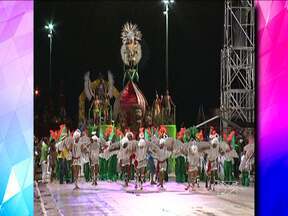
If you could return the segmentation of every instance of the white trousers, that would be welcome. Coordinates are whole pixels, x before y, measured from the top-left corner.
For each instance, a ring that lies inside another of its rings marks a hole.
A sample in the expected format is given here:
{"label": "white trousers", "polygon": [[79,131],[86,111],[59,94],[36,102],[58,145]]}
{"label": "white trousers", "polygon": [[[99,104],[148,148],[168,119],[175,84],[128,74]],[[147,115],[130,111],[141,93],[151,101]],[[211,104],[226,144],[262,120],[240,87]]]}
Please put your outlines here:
{"label": "white trousers", "polygon": [[42,182],[45,182],[46,181],[47,171],[47,165],[46,161],[42,161],[41,163],[42,175]]}

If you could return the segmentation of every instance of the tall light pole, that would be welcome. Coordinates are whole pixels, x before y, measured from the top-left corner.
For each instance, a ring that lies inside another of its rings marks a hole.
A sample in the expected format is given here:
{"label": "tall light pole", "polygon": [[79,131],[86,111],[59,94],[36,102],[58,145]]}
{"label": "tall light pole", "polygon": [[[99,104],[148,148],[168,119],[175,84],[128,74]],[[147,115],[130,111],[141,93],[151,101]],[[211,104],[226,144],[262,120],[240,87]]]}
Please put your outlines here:
{"label": "tall light pole", "polygon": [[166,80],[166,89],[167,91],[169,87],[168,70],[168,30],[169,14],[169,6],[173,4],[174,2],[174,0],[164,0],[162,1],[165,5],[165,11],[162,13],[165,15],[166,19],[166,53],[165,58],[166,56],[165,61],[166,61],[165,64]]}
{"label": "tall light pole", "polygon": [[54,28],[54,24],[51,22],[47,24],[46,23],[45,28],[48,32],[48,36],[50,44],[49,49],[50,53],[49,66],[49,90],[51,90],[51,86],[52,72],[52,45],[53,36]]}

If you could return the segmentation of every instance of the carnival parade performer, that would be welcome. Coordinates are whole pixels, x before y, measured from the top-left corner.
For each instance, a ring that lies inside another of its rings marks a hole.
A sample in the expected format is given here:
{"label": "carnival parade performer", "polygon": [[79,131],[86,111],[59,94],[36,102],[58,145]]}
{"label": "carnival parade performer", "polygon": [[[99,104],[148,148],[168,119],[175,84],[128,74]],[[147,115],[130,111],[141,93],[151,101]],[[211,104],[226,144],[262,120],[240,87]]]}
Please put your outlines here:
{"label": "carnival parade performer", "polygon": [[100,152],[99,157],[99,180],[107,180],[108,178],[108,163],[109,155],[110,155],[108,150],[107,152],[108,144],[110,143],[105,141],[108,140],[107,134],[104,130],[104,133],[102,128],[99,128],[99,139],[101,140],[101,144],[103,141],[103,151]]}
{"label": "carnival parade performer", "polygon": [[167,149],[164,144],[166,138],[164,134],[163,138],[160,139],[159,143],[159,147],[155,152],[155,157],[157,160],[157,170],[159,181],[158,187],[159,186],[160,186],[162,191],[164,188],[164,181],[165,175],[167,168],[167,162],[166,160],[170,157],[172,152],[167,150]]}
{"label": "carnival parade performer", "polygon": [[[118,179],[117,164],[117,154],[111,154],[109,158],[107,164],[107,169],[108,167],[107,174],[107,178],[112,181],[116,181]],[[114,126],[110,126],[105,133],[105,137],[107,137],[108,141],[108,142],[113,143],[116,141],[119,141],[119,137],[117,135],[117,130]]]}
{"label": "carnival parade performer", "polygon": [[57,170],[55,170],[56,166],[57,154],[55,143],[55,142],[53,139],[50,143],[49,152],[49,161],[50,173],[51,173],[50,177],[50,181],[53,182],[53,179],[54,181],[56,175],[55,171]]}
{"label": "carnival parade performer", "polygon": [[124,135],[126,136],[122,138],[120,142],[120,149],[117,156],[118,160],[119,161],[122,173],[124,175],[125,187],[127,187],[130,179],[130,165],[131,147],[131,142],[133,138],[133,134],[132,132],[128,132]]}
{"label": "carnival parade performer", "polygon": [[[78,128],[71,137],[65,126],[61,125],[57,135],[52,139],[57,141],[55,145],[60,163],[60,184],[63,184],[65,179],[68,184],[67,173],[67,161],[71,155],[75,186],[73,190],[79,189],[79,178],[81,166],[83,162],[88,160],[87,168],[83,169],[90,169],[90,174],[92,171],[92,185],[97,185],[99,172],[100,158],[102,158],[106,161],[111,161],[112,156],[116,156],[116,164],[115,169],[117,175],[117,164],[124,175],[124,186],[127,187],[131,178],[131,166],[134,165],[136,173],[135,177],[135,188],[142,190],[147,167],[151,170],[150,177],[151,183],[154,182],[154,171],[149,167],[151,162],[155,166],[159,184],[160,190],[164,190],[165,175],[167,171],[167,161],[171,156],[176,158],[180,155],[188,161],[183,167],[186,167],[185,173],[188,177],[188,183],[184,190],[190,189],[195,190],[195,184],[199,187],[198,182],[199,173],[204,166],[208,179],[208,190],[215,190],[215,185],[216,177],[219,177],[220,163],[220,158],[224,158],[223,163],[231,161],[238,156],[236,150],[232,148],[231,141],[232,133],[224,138],[223,142],[214,128],[210,128],[209,142],[203,140],[203,132],[196,132],[195,127],[187,128],[189,129],[182,128],[178,134],[177,139],[167,136],[165,126],[161,125],[159,129],[152,132],[150,128],[140,128],[137,141],[134,135],[128,128],[124,137],[121,130],[113,126],[109,127],[105,132],[105,139],[96,137],[95,127],[93,130],[91,139],[86,134],[85,127],[81,137],[81,132]],[[241,178],[243,186],[249,186],[249,177],[254,161],[254,140],[250,134],[249,143],[244,147],[244,151],[239,169],[241,172]],[[223,180],[227,183],[232,183],[232,162],[228,174],[226,169],[223,170],[225,174]],[[41,162],[47,160],[47,154],[43,145]],[[114,168],[111,164],[107,166],[108,173],[114,172]],[[201,159],[207,153],[207,163],[204,163],[204,157]],[[86,171],[84,171],[85,180],[88,181]],[[43,171],[42,180],[46,179],[45,174]],[[54,151],[50,146],[51,150],[51,155]],[[84,159],[88,154],[88,158]],[[153,161],[156,160],[156,165]],[[48,163],[51,165],[52,161]]]}
{"label": "carnival parade performer", "polygon": [[66,160],[66,178],[66,182],[68,182],[73,183],[74,179],[72,169],[72,164],[73,162],[72,157],[72,153],[73,137],[69,135],[64,139],[64,149],[65,153],[64,156]]}
{"label": "carnival parade performer", "polygon": [[209,150],[208,151],[207,161],[206,170],[207,175],[208,179],[208,190],[215,190],[215,182],[217,174],[218,167],[217,163],[217,159],[219,154],[219,136],[214,128],[212,127],[210,131],[210,135],[209,136],[211,145]]}
{"label": "carnival parade performer", "polygon": [[100,145],[100,141],[98,137],[96,136],[96,132],[92,132],[92,141],[90,145],[90,161],[91,167],[92,181],[92,185],[97,185],[97,181],[99,168],[99,161]]}
{"label": "carnival parade performer", "polygon": [[248,144],[244,147],[244,151],[242,156],[241,158],[241,162],[239,168],[240,173],[241,171],[241,184],[244,186],[249,186],[250,184],[250,173],[251,173],[254,162],[254,138],[250,135],[248,140]]}
{"label": "carnival parade performer", "polygon": [[72,163],[74,179],[75,187],[73,190],[75,190],[80,189],[78,185],[79,179],[79,174],[81,166],[81,150],[82,144],[83,143],[79,142],[81,136],[81,132],[78,128],[74,133],[73,136],[74,141],[72,147],[72,153],[73,165]]}
{"label": "carnival parade performer", "polygon": [[135,165],[136,171],[136,182],[135,186],[136,190],[139,186],[142,191],[143,187],[142,185],[143,185],[145,173],[145,169],[147,165],[146,154],[147,156],[148,146],[144,138],[144,128],[140,128],[139,139],[138,144],[136,150],[136,161]]}
{"label": "carnival parade performer", "polygon": [[[60,150],[59,153],[59,159],[60,165],[59,163],[60,173],[61,175],[60,182],[64,183],[63,182],[64,178],[67,184],[71,182],[71,174],[69,177],[69,175],[71,171],[71,149],[69,149],[69,138],[66,126],[67,125],[63,124],[61,126],[60,124],[60,129],[57,133],[56,131],[56,137],[54,133],[54,137],[56,141],[57,139],[57,144],[55,144],[59,147],[54,146]],[[69,164],[67,163],[70,162]]]}
{"label": "carnival parade performer", "polygon": [[[157,161],[158,160],[154,159],[152,151],[148,149],[147,154],[147,169],[149,173],[150,184],[152,185],[156,184],[156,171]],[[154,133],[156,130],[156,128],[152,127],[150,127],[148,128],[145,129],[144,137],[145,135],[145,140],[149,142],[151,141],[151,136],[155,134]]]}
{"label": "carnival parade performer", "polygon": [[94,107],[93,110],[94,123],[97,124],[99,124],[101,116],[101,102],[98,95],[96,94],[95,93],[95,98],[93,103],[92,106]]}
{"label": "carnival parade performer", "polygon": [[188,186],[184,189],[187,190],[188,190],[191,186],[193,191],[196,183],[197,183],[198,171],[198,170],[200,166],[200,156],[198,152],[198,148],[195,142],[188,148],[187,160],[188,164],[188,170],[187,168],[188,176]]}
{"label": "carnival parade performer", "polygon": [[48,141],[46,137],[42,140],[41,155],[40,161],[42,172],[42,182],[45,183],[46,183],[47,172],[48,168],[47,164],[48,162]]}
{"label": "carnival parade performer", "polygon": [[82,133],[82,135],[79,140],[80,144],[81,142],[82,149],[81,154],[82,152],[81,158],[84,165],[83,167],[84,169],[84,177],[87,183],[88,182],[89,182],[91,178],[91,173],[89,157],[90,147],[90,139],[87,135],[87,133],[85,129]]}
{"label": "carnival parade performer", "polygon": [[234,161],[233,160],[233,154],[234,152],[231,145],[232,140],[235,133],[235,131],[232,131],[227,138],[227,144],[225,149],[224,150],[224,159],[225,157],[224,164],[224,181],[230,184],[232,183],[233,177],[232,170]]}
{"label": "carnival parade performer", "polygon": [[57,141],[56,145],[56,149],[58,153],[57,158],[58,162],[59,178],[60,184],[63,184],[64,182],[64,177],[67,184],[68,182],[69,184],[67,177],[66,179],[67,173],[67,164],[66,159],[64,154],[64,150],[65,146],[63,141]]}

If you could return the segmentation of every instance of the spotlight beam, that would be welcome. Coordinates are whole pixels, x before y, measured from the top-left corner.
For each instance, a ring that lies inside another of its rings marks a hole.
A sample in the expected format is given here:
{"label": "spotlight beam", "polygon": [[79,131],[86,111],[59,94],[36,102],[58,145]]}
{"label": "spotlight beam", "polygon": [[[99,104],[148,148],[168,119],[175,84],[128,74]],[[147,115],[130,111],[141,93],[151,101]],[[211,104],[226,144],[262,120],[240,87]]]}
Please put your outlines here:
{"label": "spotlight beam", "polygon": [[166,82],[166,90],[170,89],[169,88],[168,69],[168,52],[169,54],[168,50],[169,46],[168,48],[168,30],[169,14],[169,6],[170,6],[174,3],[176,2],[173,0],[163,0],[162,2],[164,3],[165,7],[165,11],[163,11],[164,16],[165,14],[166,20],[166,45],[165,66]]}
{"label": "spotlight beam", "polygon": [[55,32],[54,29],[54,24],[51,22],[47,23],[44,27],[47,31],[48,33],[49,43],[50,41],[49,46],[49,52],[50,56],[49,63],[49,90],[51,90],[52,78],[52,49],[53,33]]}

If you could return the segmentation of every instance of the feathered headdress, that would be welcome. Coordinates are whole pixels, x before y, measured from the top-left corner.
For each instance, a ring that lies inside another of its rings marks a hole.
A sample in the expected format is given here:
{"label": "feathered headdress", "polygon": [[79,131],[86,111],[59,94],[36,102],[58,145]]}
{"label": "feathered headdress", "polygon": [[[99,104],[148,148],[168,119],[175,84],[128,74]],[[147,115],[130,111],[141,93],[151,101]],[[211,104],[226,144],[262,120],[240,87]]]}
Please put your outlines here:
{"label": "feathered headdress", "polygon": [[110,138],[108,137],[112,134],[113,130],[113,126],[109,126],[108,129],[107,127],[104,133],[104,137],[106,138]]}
{"label": "feathered headdress", "polygon": [[119,129],[117,127],[116,132],[116,136],[120,138],[122,138],[124,136],[123,132]]}
{"label": "feathered headdress", "polygon": [[52,131],[54,130],[50,130],[50,136],[57,142],[59,138],[60,134],[59,135],[58,130]]}
{"label": "feathered headdress", "polygon": [[184,127],[185,128],[181,128],[177,135],[177,139],[181,140],[182,141],[183,141],[184,133],[185,135],[186,128]]}
{"label": "feathered headdress", "polygon": [[124,44],[125,44],[129,41],[135,41],[133,40],[140,41],[142,37],[142,35],[140,31],[139,31],[137,26],[138,25],[127,22],[128,23],[125,23],[122,29],[121,37],[123,45]]}
{"label": "feathered headdress", "polygon": [[160,125],[160,127],[158,133],[160,137],[164,135],[165,134],[167,134],[167,129],[164,125]]}
{"label": "feathered headdress", "polygon": [[145,135],[144,137],[144,130],[146,130],[142,127],[140,128],[139,129],[139,135],[138,135],[140,139],[144,139]]}
{"label": "feathered headdress", "polygon": [[200,132],[196,133],[196,139],[199,141],[203,141],[204,139],[203,131],[201,129]]}

